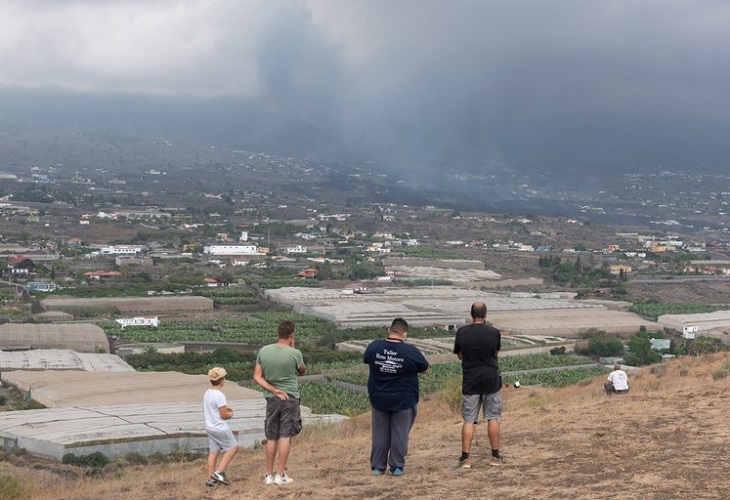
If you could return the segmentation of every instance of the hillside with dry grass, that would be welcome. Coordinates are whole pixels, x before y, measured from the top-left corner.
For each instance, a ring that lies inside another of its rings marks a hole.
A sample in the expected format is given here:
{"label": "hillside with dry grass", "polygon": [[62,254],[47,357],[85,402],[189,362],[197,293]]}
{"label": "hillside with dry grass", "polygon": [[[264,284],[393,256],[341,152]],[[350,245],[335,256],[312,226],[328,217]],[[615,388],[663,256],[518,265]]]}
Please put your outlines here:
{"label": "hillside with dry grass", "polygon": [[295,441],[288,469],[295,482],[285,486],[263,486],[264,453],[261,448],[241,451],[227,472],[233,484],[209,489],[204,486],[206,463],[202,460],[155,465],[109,465],[99,473],[88,476],[78,468],[9,454],[0,465],[0,476],[18,478],[22,488],[21,497],[37,500],[142,498],[147,499],[215,499],[304,498],[312,499],[395,498],[459,499],[464,498],[542,499],[546,498],[595,499],[730,499],[730,360],[730,352],[697,357],[687,357],[630,372],[630,394],[608,397],[602,393],[602,379],[567,388],[522,387],[506,389],[501,450],[509,462],[505,467],[488,467],[489,446],[484,434],[472,452],[472,470],[457,469],[461,421],[454,408],[459,391],[449,391],[427,397],[420,405],[418,418],[411,435],[411,445],[404,477],[372,477],[368,466],[370,429],[368,413],[339,425],[306,429]]}

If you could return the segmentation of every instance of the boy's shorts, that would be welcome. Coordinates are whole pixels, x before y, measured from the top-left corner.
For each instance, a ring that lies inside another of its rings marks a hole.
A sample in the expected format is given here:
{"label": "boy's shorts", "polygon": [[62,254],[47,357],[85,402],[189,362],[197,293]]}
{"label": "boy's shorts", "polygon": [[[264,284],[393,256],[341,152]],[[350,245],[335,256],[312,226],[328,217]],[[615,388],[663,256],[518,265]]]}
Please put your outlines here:
{"label": "boy's shorts", "polygon": [[225,452],[239,445],[237,440],[230,428],[225,430],[219,429],[214,429],[206,428],[209,440],[209,451],[221,451]]}

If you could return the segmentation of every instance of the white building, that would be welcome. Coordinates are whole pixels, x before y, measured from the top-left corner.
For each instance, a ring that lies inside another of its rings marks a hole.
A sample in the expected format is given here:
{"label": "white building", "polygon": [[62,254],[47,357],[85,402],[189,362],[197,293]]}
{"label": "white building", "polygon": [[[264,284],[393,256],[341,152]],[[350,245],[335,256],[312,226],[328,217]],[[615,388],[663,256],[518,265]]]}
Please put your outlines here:
{"label": "white building", "polygon": [[247,255],[258,255],[257,245],[211,245],[204,247],[204,253],[209,255],[224,256]]}
{"label": "white building", "polygon": [[297,245],[292,247],[287,247],[285,251],[288,254],[296,254],[307,253],[307,246]]}
{"label": "white building", "polygon": [[100,248],[100,254],[105,255],[134,255],[138,254],[142,252],[142,248],[140,246],[126,245],[114,245]]}

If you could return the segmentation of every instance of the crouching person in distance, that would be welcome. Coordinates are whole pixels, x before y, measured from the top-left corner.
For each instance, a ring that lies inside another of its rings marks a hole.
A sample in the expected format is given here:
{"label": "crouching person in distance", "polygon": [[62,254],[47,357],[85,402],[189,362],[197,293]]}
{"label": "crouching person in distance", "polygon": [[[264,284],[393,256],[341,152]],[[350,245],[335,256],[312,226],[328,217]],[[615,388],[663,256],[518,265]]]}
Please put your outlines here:
{"label": "crouching person in distance", "polygon": [[608,374],[607,382],[604,383],[604,388],[607,394],[619,394],[628,392],[629,388],[627,373],[622,369],[620,363],[616,363],[612,372]]}

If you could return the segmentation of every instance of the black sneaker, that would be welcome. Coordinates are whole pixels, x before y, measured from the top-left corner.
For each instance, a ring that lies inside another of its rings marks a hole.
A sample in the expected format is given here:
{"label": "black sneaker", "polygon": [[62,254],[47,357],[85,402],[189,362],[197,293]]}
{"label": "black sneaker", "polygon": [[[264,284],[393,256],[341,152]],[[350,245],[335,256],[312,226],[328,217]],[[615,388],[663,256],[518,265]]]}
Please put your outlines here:
{"label": "black sneaker", "polygon": [[213,479],[219,483],[226,485],[229,485],[230,483],[227,478],[223,472],[215,471],[212,475],[212,479]]}

